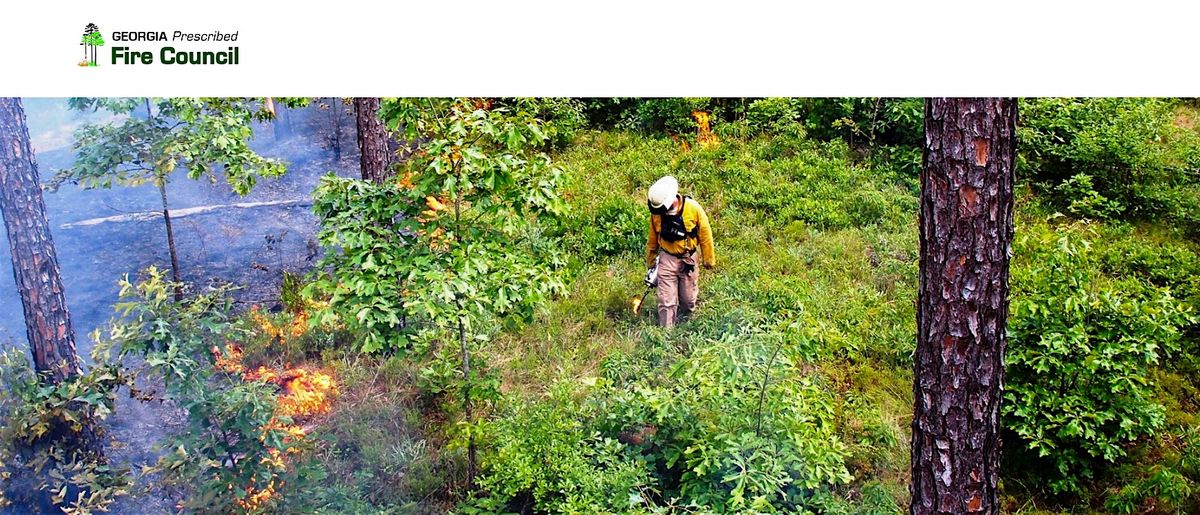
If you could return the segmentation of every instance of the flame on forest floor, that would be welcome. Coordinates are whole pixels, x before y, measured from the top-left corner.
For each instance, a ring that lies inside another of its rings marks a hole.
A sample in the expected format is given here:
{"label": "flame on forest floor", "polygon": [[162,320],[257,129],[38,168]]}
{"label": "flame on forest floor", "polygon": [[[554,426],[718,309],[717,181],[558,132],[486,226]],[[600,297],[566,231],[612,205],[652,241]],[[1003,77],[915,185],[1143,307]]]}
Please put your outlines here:
{"label": "flame on forest floor", "polygon": [[329,413],[332,407],[332,398],[337,392],[337,387],[331,375],[318,370],[311,370],[304,368],[294,368],[286,370],[281,374],[274,376],[272,381],[281,386],[283,390],[278,402],[277,413],[284,416],[293,417],[301,417]]}
{"label": "flame on forest floor", "polygon": [[689,152],[691,148],[689,144],[686,139],[680,137],[673,134],[672,133],[671,138],[680,144],[681,150],[683,152]]}
{"label": "flame on forest floor", "polygon": [[[211,349],[215,358],[215,367],[224,372],[241,375],[244,381],[260,381],[274,384],[280,388],[275,415],[269,423],[262,427],[261,439],[265,440],[270,431],[283,431],[285,444],[301,442],[307,435],[305,429],[296,424],[282,424],[277,417],[299,418],[329,413],[332,407],[332,400],[338,390],[333,376],[320,370],[303,367],[286,367],[280,371],[264,366],[248,372],[243,363],[244,353],[240,346],[234,343],[227,343],[224,350],[216,346]],[[278,485],[273,479],[263,488],[256,487],[253,480],[246,488],[246,497],[237,501],[238,506],[248,511],[254,511],[261,507],[276,493]],[[273,447],[261,463],[282,471],[287,467],[286,455]],[[289,447],[287,453],[297,452],[296,447]]]}
{"label": "flame on forest floor", "polygon": [[243,351],[237,344],[227,343],[224,351],[215,346],[212,348],[217,368],[228,373],[240,374],[247,381],[260,381],[275,384],[281,389],[276,410],[277,415],[291,417],[303,417],[329,413],[332,407],[332,399],[338,391],[334,378],[329,374],[322,371],[301,367],[288,367],[280,371],[264,366],[248,371],[242,363]]}
{"label": "flame on forest floor", "polygon": [[710,113],[700,110],[696,110],[691,113],[698,125],[697,141],[702,148],[708,149],[719,145],[719,140],[716,135],[712,133],[710,123]]}
{"label": "flame on forest floor", "polygon": [[268,335],[275,340],[282,340],[288,337],[298,337],[303,335],[308,331],[309,327],[308,320],[309,316],[307,310],[302,310],[295,314],[290,323],[284,324],[277,324],[259,310],[258,306],[252,306],[249,315],[252,321],[261,329],[263,333]]}
{"label": "flame on forest floor", "polygon": [[[712,149],[720,144],[719,138],[711,131],[711,120],[710,113],[702,110],[696,110],[691,113],[697,124],[697,129],[696,142],[702,149]],[[682,152],[686,153],[690,151],[692,147],[687,137],[671,134],[670,137],[679,144]]]}
{"label": "flame on forest floor", "polygon": [[240,346],[236,344],[227,342],[224,351],[217,346],[213,346],[211,350],[215,359],[214,367],[226,373],[233,373],[240,374],[244,373],[244,367],[242,363],[243,356],[243,352]]}

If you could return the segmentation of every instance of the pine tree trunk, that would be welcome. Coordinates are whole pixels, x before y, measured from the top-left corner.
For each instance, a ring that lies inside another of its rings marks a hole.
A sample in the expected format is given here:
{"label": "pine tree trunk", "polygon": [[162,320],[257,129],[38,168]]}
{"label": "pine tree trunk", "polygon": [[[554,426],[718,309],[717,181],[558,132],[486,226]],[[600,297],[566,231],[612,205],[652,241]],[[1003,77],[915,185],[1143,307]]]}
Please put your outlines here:
{"label": "pine tree trunk", "polygon": [[14,277],[21,298],[35,369],[46,374],[55,384],[80,372],[80,366],[55,250],[50,232],[36,164],[29,140],[29,135],[21,100],[13,98],[0,98],[0,207],[9,239]]}
{"label": "pine tree trunk", "polygon": [[389,177],[388,165],[390,164],[389,137],[386,127],[377,115],[380,104],[380,98],[354,98],[356,117],[357,139],[360,152],[361,179],[381,183]]}
{"label": "pine tree trunk", "polygon": [[926,102],[925,117],[926,142],[919,213],[920,277],[917,319],[918,333],[915,361],[911,507],[912,514],[999,513],[997,489],[1000,444],[999,423],[1008,300],[1009,259],[1013,232],[1013,176],[1017,107],[1015,99],[931,99]]}

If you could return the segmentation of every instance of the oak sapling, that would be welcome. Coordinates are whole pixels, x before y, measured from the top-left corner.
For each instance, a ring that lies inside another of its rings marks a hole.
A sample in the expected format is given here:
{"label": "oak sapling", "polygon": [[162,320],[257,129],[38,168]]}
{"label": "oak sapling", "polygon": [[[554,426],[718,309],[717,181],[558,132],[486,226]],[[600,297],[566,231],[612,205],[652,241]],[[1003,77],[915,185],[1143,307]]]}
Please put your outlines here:
{"label": "oak sapling", "polygon": [[[431,372],[454,383],[434,387],[460,395],[464,423],[457,426],[468,450],[468,476],[474,478],[476,463],[476,436],[480,430],[475,415],[477,401],[498,397],[498,380],[479,370],[476,353],[497,327],[532,318],[535,309],[549,296],[565,289],[559,271],[565,261],[535,228],[537,219],[556,217],[564,208],[558,192],[561,174],[537,148],[545,139],[541,121],[525,110],[497,106],[485,99],[386,99],[377,111],[389,130],[422,144],[402,165],[396,178],[379,182],[325,176],[314,193],[314,210],[322,220],[321,243],[341,250],[327,253],[321,268],[333,273],[314,282],[310,292],[328,296],[329,308],[320,319],[343,322],[360,331],[363,351],[397,350],[439,354]],[[460,372],[455,380],[443,365],[457,360]]]}
{"label": "oak sapling", "polygon": [[205,178],[213,182],[222,177],[238,195],[247,195],[260,178],[273,178],[284,174],[285,164],[277,159],[263,157],[250,148],[249,142],[253,137],[252,122],[271,120],[275,115],[260,99],[240,98],[73,98],[69,101],[70,108],[81,111],[103,110],[115,116],[114,121],[85,124],[75,131],[76,160],[71,168],[58,170],[47,187],[52,192],[66,182],[77,184],[85,188],[109,188],[115,185],[136,186],[149,183],[159,188],[174,284],[178,287],[176,299],[182,298],[182,276],[174,243],[174,233],[171,223],[167,186],[177,169],[183,170],[191,180]]}

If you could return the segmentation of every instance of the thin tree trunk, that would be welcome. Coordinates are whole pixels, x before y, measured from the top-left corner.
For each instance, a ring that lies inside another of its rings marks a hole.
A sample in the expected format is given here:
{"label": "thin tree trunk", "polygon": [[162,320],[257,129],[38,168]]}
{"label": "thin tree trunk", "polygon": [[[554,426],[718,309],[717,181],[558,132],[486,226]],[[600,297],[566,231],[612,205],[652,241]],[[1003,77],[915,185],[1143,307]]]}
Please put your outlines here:
{"label": "thin tree trunk", "polygon": [[[472,424],[474,419],[471,398],[470,356],[463,319],[461,314],[458,318],[458,329],[464,382],[463,389],[463,402],[464,416],[467,423]],[[468,435],[468,484],[473,484],[476,475],[477,461],[477,451],[474,436],[474,429]],[[456,301],[461,312],[461,302]]]}
{"label": "thin tree trunk", "polygon": [[175,284],[174,295],[176,301],[183,301],[182,282],[176,246],[173,231],[172,222],[169,211],[165,179],[161,179],[156,182],[159,188],[162,207],[162,211],[165,225],[172,271],[172,276]]}
{"label": "thin tree trunk", "polygon": [[[458,332],[461,355],[463,379],[463,398],[464,416],[467,423],[472,424],[474,420],[471,399],[470,355],[467,342],[462,303],[457,297],[455,301],[458,312]],[[454,192],[454,235],[457,246],[462,244],[461,218],[462,218],[461,199],[458,189],[461,184],[461,171],[458,164],[455,164],[455,170],[456,184]],[[473,427],[468,436],[468,484],[473,485],[476,474],[477,462],[477,451]]]}
{"label": "thin tree trunk", "polygon": [[783,345],[784,341],[783,339],[776,346],[765,368],[763,381],[760,391],[760,395],[756,412],[756,428],[755,437],[761,436],[761,424],[763,416],[763,408],[770,379],[771,368]]}
{"label": "thin tree trunk", "polygon": [[335,161],[341,161],[341,138],[343,131],[343,115],[344,105],[340,99],[336,97],[331,97],[330,102],[334,126],[332,141],[332,145],[335,156]]}
{"label": "thin tree trunk", "polygon": [[1,98],[0,103],[0,173],[0,213],[3,217],[10,246],[14,278],[23,306],[27,335],[31,348],[35,369],[55,383],[80,373],[80,367],[73,332],[58,263],[46,214],[39,177],[21,101],[14,98]]}
{"label": "thin tree trunk", "polygon": [[387,128],[377,115],[380,104],[380,98],[367,97],[354,99],[356,118],[357,141],[360,152],[361,179],[381,183],[390,176],[388,168],[390,163],[389,138]]}
{"label": "thin tree trunk", "polygon": [[[176,301],[183,301],[182,281],[173,230],[172,221],[169,211],[169,205],[166,187],[166,177],[160,177],[156,180],[156,184],[159,190],[162,208],[162,213],[164,221],[168,244],[168,248],[171,264],[173,282],[175,283],[174,292],[174,297]],[[146,119],[150,120],[153,115],[152,107],[148,97],[143,98],[146,114]]]}
{"label": "thin tree trunk", "polygon": [[912,514],[999,513],[997,490],[1000,442],[999,423],[1008,300],[1009,261],[1013,231],[1013,176],[1017,107],[1015,99],[933,99],[926,102],[925,119],[926,142],[919,213],[920,277],[917,317],[918,334],[915,360],[911,503]]}

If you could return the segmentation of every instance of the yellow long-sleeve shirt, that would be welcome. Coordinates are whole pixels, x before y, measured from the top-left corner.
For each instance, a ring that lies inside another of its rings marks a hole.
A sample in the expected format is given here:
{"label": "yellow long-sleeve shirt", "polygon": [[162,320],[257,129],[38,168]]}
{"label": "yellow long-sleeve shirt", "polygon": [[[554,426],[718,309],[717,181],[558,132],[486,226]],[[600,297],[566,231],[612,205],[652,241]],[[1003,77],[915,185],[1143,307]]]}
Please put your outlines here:
{"label": "yellow long-sleeve shirt", "polygon": [[702,264],[707,267],[713,267],[716,263],[713,236],[707,215],[699,203],[690,198],[685,198],[682,210],[682,215],[685,231],[691,232],[698,227],[697,236],[674,242],[660,241],[659,235],[661,231],[662,221],[662,215],[651,215],[650,219],[648,240],[646,248],[646,257],[647,267],[653,267],[659,249],[675,254],[686,254],[699,247],[702,255]]}

